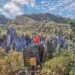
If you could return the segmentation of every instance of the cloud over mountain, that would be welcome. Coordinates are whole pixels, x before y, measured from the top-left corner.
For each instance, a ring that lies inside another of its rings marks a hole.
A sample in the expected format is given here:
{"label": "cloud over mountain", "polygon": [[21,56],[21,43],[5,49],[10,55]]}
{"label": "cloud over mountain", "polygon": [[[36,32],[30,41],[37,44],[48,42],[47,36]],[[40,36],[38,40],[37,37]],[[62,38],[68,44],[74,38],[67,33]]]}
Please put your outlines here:
{"label": "cloud over mountain", "polygon": [[0,13],[10,18],[10,17],[14,18],[15,16],[27,13],[38,13],[42,12],[40,13],[47,12],[58,15],[62,16],[67,17],[75,18],[75,12],[74,14],[75,10],[75,0],[6,0],[8,1],[4,0],[0,0]]}
{"label": "cloud over mountain", "polygon": [[10,1],[3,5],[4,6],[0,8],[0,12],[4,15],[8,17],[15,17],[15,16],[24,14],[24,12],[22,12],[22,6],[24,5],[28,5],[32,7],[34,7],[35,3],[35,0],[10,0]]}

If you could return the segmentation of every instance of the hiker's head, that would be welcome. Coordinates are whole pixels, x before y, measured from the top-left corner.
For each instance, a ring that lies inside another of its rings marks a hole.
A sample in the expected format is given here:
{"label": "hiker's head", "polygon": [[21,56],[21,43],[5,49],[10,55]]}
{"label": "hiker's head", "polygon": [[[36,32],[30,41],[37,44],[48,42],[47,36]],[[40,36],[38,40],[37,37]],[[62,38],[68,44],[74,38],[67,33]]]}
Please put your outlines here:
{"label": "hiker's head", "polygon": [[39,35],[42,36],[44,35],[44,32],[40,32]]}

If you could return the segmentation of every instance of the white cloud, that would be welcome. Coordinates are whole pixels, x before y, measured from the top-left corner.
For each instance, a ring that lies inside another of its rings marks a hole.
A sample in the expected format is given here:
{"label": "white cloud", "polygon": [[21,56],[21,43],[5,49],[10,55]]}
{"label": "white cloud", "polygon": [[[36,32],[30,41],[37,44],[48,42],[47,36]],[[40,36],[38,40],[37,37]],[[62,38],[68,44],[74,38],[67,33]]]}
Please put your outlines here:
{"label": "white cloud", "polygon": [[14,17],[15,16],[24,14],[25,12],[22,11],[23,8],[21,7],[24,5],[28,5],[32,7],[35,7],[35,0],[9,0],[9,2],[8,2],[4,5],[2,5],[4,6],[0,8],[0,13],[3,13],[1,14],[8,16],[6,17],[10,16]]}
{"label": "white cloud", "polygon": [[13,2],[21,4],[27,4],[27,1],[25,0],[10,0]]}
{"label": "white cloud", "polygon": [[[59,15],[64,16],[65,15],[67,17],[75,17],[75,14],[72,13],[75,12],[75,1],[73,0],[59,0],[55,2],[50,1],[53,3],[48,4],[46,2],[47,5],[48,6],[44,8],[47,8],[48,12],[50,12],[50,13]],[[41,6],[44,6],[45,2],[42,2],[43,5]],[[46,1],[47,2],[49,3],[50,2]]]}
{"label": "white cloud", "polygon": [[29,5],[33,7],[35,4],[35,0],[12,0],[10,1],[20,5]]}
{"label": "white cloud", "polygon": [[3,11],[0,7],[0,13]]}
{"label": "white cloud", "polygon": [[73,11],[71,12],[75,11],[75,2],[71,3],[68,7],[63,8],[66,10],[71,11]]}
{"label": "white cloud", "polygon": [[16,3],[10,2],[8,3],[3,7],[5,11],[10,12],[8,13],[18,15],[22,14],[20,7],[15,4]]}
{"label": "white cloud", "polygon": [[[7,13],[7,16],[13,16],[20,15],[25,13],[25,10],[23,13],[22,8],[23,10],[25,9],[21,7],[25,5],[33,8],[35,8],[36,10],[40,9],[45,10],[53,14],[62,15],[60,16],[65,15],[65,12],[67,16],[70,15],[70,16],[75,15],[72,13],[75,12],[75,1],[73,0],[40,0],[40,2],[38,3],[36,3],[36,0],[9,0],[9,2],[5,3],[7,4],[1,5],[4,7],[0,7],[0,13],[4,14],[5,16]],[[71,15],[70,14],[71,12]]]}

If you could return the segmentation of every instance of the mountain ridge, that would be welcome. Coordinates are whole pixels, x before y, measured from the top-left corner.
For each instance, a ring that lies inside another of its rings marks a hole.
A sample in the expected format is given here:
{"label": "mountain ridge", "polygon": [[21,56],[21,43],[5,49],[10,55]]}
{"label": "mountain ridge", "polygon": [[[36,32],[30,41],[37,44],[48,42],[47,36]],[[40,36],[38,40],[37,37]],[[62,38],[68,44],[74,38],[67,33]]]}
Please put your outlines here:
{"label": "mountain ridge", "polygon": [[69,18],[60,17],[62,16],[57,16],[52,14],[46,13],[45,14],[43,13],[44,14],[41,13],[39,14],[25,15],[17,16],[16,18],[11,20],[12,19],[9,19],[2,15],[0,15],[0,24],[8,24],[9,21],[9,24],[13,23],[13,22],[17,24],[15,25],[19,24],[23,24],[22,25],[28,22],[40,22],[47,21],[45,22],[53,21],[59,23],[65,23],[65,20]]}

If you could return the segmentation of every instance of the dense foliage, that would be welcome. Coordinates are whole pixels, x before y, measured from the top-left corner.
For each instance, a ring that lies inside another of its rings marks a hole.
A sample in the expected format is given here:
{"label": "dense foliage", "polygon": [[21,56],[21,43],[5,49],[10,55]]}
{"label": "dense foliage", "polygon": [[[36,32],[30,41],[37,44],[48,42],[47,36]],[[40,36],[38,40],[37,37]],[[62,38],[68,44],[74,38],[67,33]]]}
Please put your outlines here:
{"label": "dense foliage", "polygon": [[9,52],[11,53],[7,54],[2,50],[0,49],[1,50],[0,53],[0,75],[10,75],[10,72],[12,75],[14,71],[15,72],[17,70],[19,70],[23,68],[24,67],[23,64],[23,60],[22,53],[17,52],[13,51],[15,52]]}
{"label": "dense foliage", "polygon": [[75,54],[67,52],[68,53],[65,52],[63,53],[62,54],[58,56],[53,58],[53,59],[50,60],[50,59],[46,61],[43,65],[43,68],[42,73],[48,75],[75,75],[75,66],[72,65],[75,65]]}
{"label": "dense foliage", "polygon": [[[75,75],[75,54],[71,52],[65,52],[61,53],[62,54],[55,56],[57,57],[54,57],[51,59],[44,60],[46,61],[43,63],[43,68],[41,72],[42,75]],[[24,67],[23,58],[22,53],[18,52],[14,52],[16,51],[12,52],[8,53],[10,54],[6,54],[2,49],[0,52],[0,75],[9,75],[11,71],[11,73],[12,73],[16,71],[17,70],[23,69]]]}

